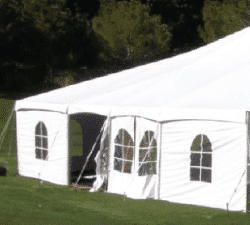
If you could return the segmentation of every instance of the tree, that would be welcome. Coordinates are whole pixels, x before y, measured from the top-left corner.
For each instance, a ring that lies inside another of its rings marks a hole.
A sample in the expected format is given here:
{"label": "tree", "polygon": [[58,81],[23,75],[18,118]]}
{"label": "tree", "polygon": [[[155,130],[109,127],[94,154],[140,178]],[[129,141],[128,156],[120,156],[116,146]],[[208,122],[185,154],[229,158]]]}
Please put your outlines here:
{"label": "tree", "polygon": [[98,52],[97,54],[96,48],[99,45],[96,45],[94,33],[92,29],[91,24],[88,13],[83,10],[79,4],[75,3],[73,8],[71,5],[72,14],[73,14],[68,24],[68,28],[66,33],[61,41],[61,42],[65,44],[64,48],[69,48],[68,60],[67,58],[69,68],[70,67],[92,67],[96,63]]}
{"label": "tree", "polygon": [[201,37],[204,41],[208,43],[223,37],[241,29],[250,26],[250,0],[228,0],[220,1],[206,0],[204,5],[203,12],[204,27],[202,29],[201,25],[198,29]]}
{"label": "tree", "polygon": [[[20,8],[16,8],[16,10],[20,10],[22,20],[31,20],[34,24],[34,26],[40,30],[45,33],[46,32],[50,37],[55,38],[56,36],[66,32],[65,28],[67,27],[65,26],[71,15],[70,11],[66,6],[66,0],[20,0],[21,7]],[[16,7],[20,7],[18,6],[16,5]]]}
{"label": "tree", "polygon": [[205,0],[197,0],[199,1],[191,0],[141,0],[146,3],[150,5],[150,14],[159,14],[162,18],[162,22],[168,25],[170,29],[172,35],[171,46],[171,52],[175,54],[179,53],[184,52],[202,45],[204,41],[200,37],[196,27],[203,24],[202,15],[202,11],[203,5]]}
{"label": "tree", "polygon": [[3,72],[2,77],[1,88],[22,89],[22,85],[26,85],[29,89],[36,84],[43,81],[47,72],[58,60],[62,54],[55,52],[58,41],[66,31],[67,26],[67,22],[70,18],[70,12],[64,7],[65,0],[0,0],[0,36],[1,40],[0,47],[0,65]]}
{"label": "tree", "polygon": [[164,24],[161,24],[161,17],[156,15],[150,16],[148,5],[142,4],[136,0],[115,2],[115,0],[103,0],[101,3],[100,10],[97,16],[92,19],[92,27],[104,47],[103,57],[107,59],[117,59],[121,61],[134,61],[138,62],[154,58],[164,54],[166,55],[169,50],[169,44],[171,37],[168,26]]}

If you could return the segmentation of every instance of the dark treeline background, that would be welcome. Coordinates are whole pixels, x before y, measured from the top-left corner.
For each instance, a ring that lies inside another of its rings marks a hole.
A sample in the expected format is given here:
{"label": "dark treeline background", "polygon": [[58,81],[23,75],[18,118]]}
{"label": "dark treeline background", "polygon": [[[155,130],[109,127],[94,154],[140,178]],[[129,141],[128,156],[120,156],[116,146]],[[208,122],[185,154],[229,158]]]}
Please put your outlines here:
{"label": "dark treeline background", "polygon": [[194,49],[246,27],[250,25],[250,0],[244,0],[118,0],[4,0],[0,0],[0,87],[1,93],[23,92],[29,94],[37,93],[68,85],[139,65],[176,55]]}

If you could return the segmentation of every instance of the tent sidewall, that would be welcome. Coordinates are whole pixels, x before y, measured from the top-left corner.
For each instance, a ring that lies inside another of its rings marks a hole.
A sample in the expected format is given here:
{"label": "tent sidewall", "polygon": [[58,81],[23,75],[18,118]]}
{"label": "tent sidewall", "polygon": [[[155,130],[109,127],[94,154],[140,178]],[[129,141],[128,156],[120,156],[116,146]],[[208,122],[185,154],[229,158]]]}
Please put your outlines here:
{"label": "tent sidewall", "polygon": [[[55,112],[39,111],[16,111],[17,129],[17,146],[18,170],[20,175],[40,179],[54,183],[64,185],[68,185],[68,116],[65,114]],[[40,121],[44,123],[46,127],[47,131],[48,149],[48,160],[37,159],[36,156],[35,129],[37,125]]]}

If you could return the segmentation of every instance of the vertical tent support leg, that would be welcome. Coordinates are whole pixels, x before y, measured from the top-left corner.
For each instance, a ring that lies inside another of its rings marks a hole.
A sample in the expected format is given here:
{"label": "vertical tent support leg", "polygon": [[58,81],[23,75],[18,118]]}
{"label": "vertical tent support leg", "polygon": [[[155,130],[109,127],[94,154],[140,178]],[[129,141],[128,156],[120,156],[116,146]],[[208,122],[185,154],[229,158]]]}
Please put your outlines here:
{"label": "vertical tent support leg", "polygon": [[159,148],[157,148],[157,164],[158,162],[157,167],[157,177],[156,188],[156,192],[155,199],[161,200],[160,199],[160,192],[161,176],[161,158],[162,142],[162,123],[160,123],[160,132],[159,130],[160,135]]}
{"label": "vertical tent support leg", "polygon": [[18,146],[17,131],[17,111],[15,111],[14,116],[14,120],[13,124],[14,123],[15,132],[14,136],[15,134],[14,140],[15,138],[15,146],[16,162],[16,175],[19,176],[19,169],[18,154]]}
{"label": "vertical tent support leg", "polygon": [[67,117],[67,141],[68,139],[67,144],[67,151],[68,149],[67,154],[67,179],[68,183],[67,185],[69,186],[71,182],[70,179],[71,181],[71,162],[70,158],[71,152],[69,151],[71,151],[69,143],[70,143],[70,117],[68,113],[68,108],[66,113]]}
{"label": "vertical tent support leg", "polygon": [[249,163],[249,158],[250,142],[250,120],[249,116],[250,116],[249,112],[246,112],[247,134],[247,144],[246,161],[246,186],[247,184],[246,191],[246,212],[249,213],[249,207],[250,203],[249,200],[250,202],[249,195],[249,168],[248,168],[250,164]]}

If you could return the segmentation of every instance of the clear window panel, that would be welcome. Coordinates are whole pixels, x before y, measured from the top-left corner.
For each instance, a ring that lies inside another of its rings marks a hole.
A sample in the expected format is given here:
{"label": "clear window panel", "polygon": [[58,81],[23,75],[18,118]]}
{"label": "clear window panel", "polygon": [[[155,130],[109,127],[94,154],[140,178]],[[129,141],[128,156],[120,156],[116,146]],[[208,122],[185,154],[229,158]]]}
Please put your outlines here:
{"label": "clear window panel", "polygon": [[205,167],[211,167],[212,165],[212,155],[210,154],[202,154],[202,166]]}
{"label": "clear window panel", "polygon": [[151,164],[150,162],[150,167],[151,169],[150,174],[157,174],[156,167],[156,162],[152,162]]}
{"label": "clear window panel", "polygon": [[[36,147],[35,152],[36,158],[41,159],[45,159],[48,153],[48,144],[47,131],[46,127],[44,123],[40,121],[41,122],[38,122],[35,128],[35,145]],[[45,151],[47,152],[44,152]]]}
{"label": "clear window panel", "polygon": [[152,147],[156,147],[157,145],[157,143],[155,139],[153,139],[150,146]]}
{"label": "clear window panel", "polygon": [[128,146],[133,146],[134,144],[132,139],[129,133],[125,130],[124,131],[124,138],[123,136],[124,139],[122,144]]}
{"label": "clear window panel", "polygon": [[115,146],[115,157],[120,158],[122,158],[122,148],[124,147],[120,146]]}
{"label": "clear window panel", "polygon": [[[120,129],[114,141],[115,141],[115,150],[114,157],[115,155],[114,164],[114,169],[125,173],[131,173],[132,169],[132,162],[125,161],[128,160],[133,160],[134,150],[134,145],[133,140],[130,135],[126,130],[122,129]],[[118,146],[118,144],[120,145],[122,146]]]}
{"label": "clear window panel", "polygon": [[122,144],[122,132],[123,134],[122,129],[120,129],[118,134],[115,139],[115,143]]}
{"label": "clear window panel", "polygon": [[157,148],[152,148],[150,152],[151,161],[156,161],[157,159]]}
{"label": "clear window panel", "polygon": [[191,146],[191,150],[194,151],[201,151],[201,135],[197,135],[193,141]]}
{"label": "clear window panel", "polygon": [[149,169],[147,164],[145,163],[138,165],[140,166],[139,173],[138,171],[139,176],[143,176],[148,174],[149,173]]}
{"label": "clear window panel", "polygon": [[154,138],[154,132],[152,131],[146,131],[141,141],[140,146],[141,148],[146,147],[153,146],[157,146],[156,140],[152,138]]}
{"label": "clear window panel", "polygon": [[41,149],[37,148],[36,147],[35,154],[36,152],[36,157],[37,159],[41,159],[42,158],[41,155]]}
{"label": "clear window panel", "polygon": [[132,162],[124,161],[124,168],[123,172],[126,173],[131,173],[132,169]]}
{"label": "clear window panel", "polygon": [[124,159],[132,160],[133,158],[133,148],[129,147],[124,147]]}
{"label": "clear window panel", "polygon": [[37,135],[41,135],[41,125],[40,127],[41,123],[40,121],[36,126],[35,131],[36,136]]}
{"label": "clear window panel", "polygon": [[138,173],[140,177],[141,176],[153,174],[156,174],[156,162],[147,162],[149,163],[143,163],[138,165],[140,166],[141,164],[141,166]]}
{"label": "clear window panel", "polygon": [[196,136],[192,143],[191,148],[192,151],[201,151],[201,144],[202,146],[202,151],[207,152],[211,152],[212,150],[212,146],[210,141],[206,135],[205,135],[200,134]]}
{"label": "clear window panel", "polygon": [[212,146],[210,141],[206,135],[203,135],[203,143],[202,148],[203,146],[203,152],[211,152],[212,150]]}
{"label": "clear window panel", "polygon": [[47,150],[43,150],[43,160],[47,159],[45,160],[47,160],[48,151]]}
{"label": "clear window panel", "polygon": [[145,136],[144,136],[140,144],[141,149],[143,147],[148,147],[147,140],[146,142]]}
{"label": "clear window panel", "polygon": [[211,170],[206,169],[202,169],[201,180],[202,181],[211,183]]}
{"label": "clear window panel", "polygon": [[[191,162],[190,175],[190,179],[193,180],[207,182],[211,182],[211,169],[207,169],[212,167],[212,145],[208,137],[204,134],[200,134],[195,137],[195,138],[192,143],[191,148],[191,156],[190,155]],[[196,153],[192,151],[200,151],[200,153]]]}
{"label": "clear window panel", "polygon": [[42,135],[47,136],[47,131],[46,127],[44,123],[42,123]]}
{"label": "clear window panel", "polygon": [[148,154],[148,149],[140,149],[140,150],[139,154],[140,152],[139,157],[139,162],[145,162],[150,161],[149,152]]}
{"label": "clear window panel", "polygon": [[41,147],[41,137],[36,136],[35,139],[35,146],[37,147]]}
{"label": "clear window panel", "polygon": [[198,168],[191,168],[190,171],[190,180],[196,181],[200,181],[200,169]]}
{"label": "clear window panel", "polygon": [[116,159],[114,159],[114,170],[120,171],[121,173],[122,167],[122,160]]}
{"label": "clear window panel", "polygon": [[43,148],[48,148],[48,142],[46,137],[44,137],[42,138],[43,142]]}
{"label": "clear window panel", "polygon": [[200,165],[201,161],[200,163],[201,154],[197,153],[191,153],[191,166],[200,166]]}

